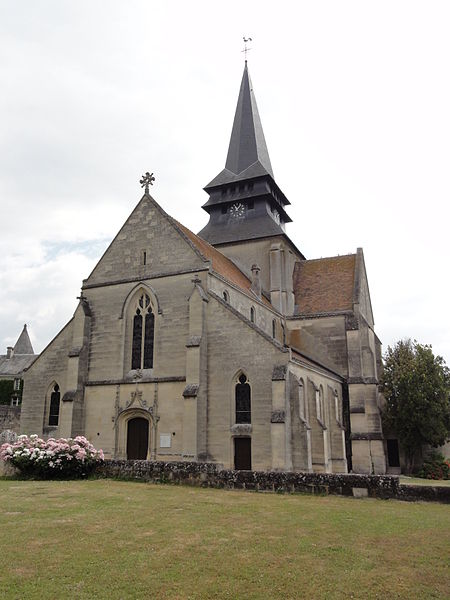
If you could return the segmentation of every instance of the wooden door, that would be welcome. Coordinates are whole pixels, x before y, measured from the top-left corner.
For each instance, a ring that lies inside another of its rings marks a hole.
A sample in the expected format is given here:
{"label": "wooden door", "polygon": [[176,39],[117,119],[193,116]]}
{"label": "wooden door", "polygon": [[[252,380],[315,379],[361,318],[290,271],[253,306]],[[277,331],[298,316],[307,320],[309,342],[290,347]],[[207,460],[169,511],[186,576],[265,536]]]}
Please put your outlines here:
{"label": "wooden door", "polygon": [[235,470],[251,470],[251,438],[238,438],[234,438],[234,466]]}
{"label": "wooden door", "polygon": [[149,436],[149,422],[144,418],[133,418],[128,421],[127,436],[127,459],[132,460],[147,459]]}
{"label": "wooden door", "polygon": [[400,467],[399,447],[397,439],[387,439],[388,465],[391,467]]}

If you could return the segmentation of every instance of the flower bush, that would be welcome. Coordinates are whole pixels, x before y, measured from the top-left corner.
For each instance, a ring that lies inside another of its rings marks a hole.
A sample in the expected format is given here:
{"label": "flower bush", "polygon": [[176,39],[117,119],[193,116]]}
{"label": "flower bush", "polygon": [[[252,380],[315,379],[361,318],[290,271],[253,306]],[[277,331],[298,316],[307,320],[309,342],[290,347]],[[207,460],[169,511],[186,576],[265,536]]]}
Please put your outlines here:
{"label": "flower bush", "polygon": [[424,461],[422,468],[418,471],[417,476],[424,478],[437,480],[442,479],[449,480],[450,468],[450,459],[445,459],[443,455],[436,451],[432,451]]}
{"label": "flower bush", "polygon": [[36,435],[27,436],[21,434],[14,443],[5,443],[0,448],[0,458],[17,468],[23,475],[34,477],[51,479],[56,478],[86,477],[96,465],[104,460],[103,450],[95,450],[93,445],[83,436],[68,439],[62,438],[58,439],[50,438],[44,441]]}

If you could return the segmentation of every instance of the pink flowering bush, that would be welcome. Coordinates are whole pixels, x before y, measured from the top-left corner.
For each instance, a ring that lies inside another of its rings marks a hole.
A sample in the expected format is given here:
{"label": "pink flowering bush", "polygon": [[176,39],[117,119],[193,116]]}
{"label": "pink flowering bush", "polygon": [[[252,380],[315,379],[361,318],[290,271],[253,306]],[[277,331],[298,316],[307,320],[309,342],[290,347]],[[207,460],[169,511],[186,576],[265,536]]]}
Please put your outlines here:
{"label": "pink flowering bush", "polygon": [[90,473],[96,465],[104,460],[103,450],[95,450],[93,445],[83,436],[68,439],[62,438],[58,439],[50,438],[45,441],[36,435],[27,436],[21,434],[14,443],[5,443],[0,448],[0,458],[17,468],[23,475],[42,478],[61,478],[84,477]]}

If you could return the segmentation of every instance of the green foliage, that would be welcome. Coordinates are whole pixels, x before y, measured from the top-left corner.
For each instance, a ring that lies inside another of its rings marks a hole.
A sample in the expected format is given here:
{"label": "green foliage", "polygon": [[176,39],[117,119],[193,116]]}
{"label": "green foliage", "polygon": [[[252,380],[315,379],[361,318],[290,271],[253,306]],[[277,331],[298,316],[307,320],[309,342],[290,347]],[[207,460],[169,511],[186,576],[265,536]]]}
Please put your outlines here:
{"label": "green foliage", "polygon": [[401,340],[393,348],[389,347],[384,358],[384,371],[382,377],[382,386],[386,404],[383,414],[384,427],[395,431],[406,455],[408,473],[411,469],[414,457],[424,444],[437,447],[445,443],[450,436],[450,372],[442,357],[433,355],[431,346],[417,343],[410,340]]}
{"label": "green foliage", "polygon": [[429,479],[443,479],[448,480],[450,472],[450,459],[445,459],[443,455],[436,451],[431,451],[425,460],[423,466],[416,475],[419,477]]}
{"label": "green foliage", "polygon": [[64,438],[43,440],[34,434],[29,437],[25,435],[19,436],[15,442],[3,444],[0,448],[0,459],[8,462],[18,469],[22,475],[28,477],[48,479],[61,478],[75,478],[88,476],[98,463],[102,462],[104,458],[102,450],[96,450],[92,444],[83,436],[78,436],[74,438]]}
{"label": "green foliage", "polygon": [[0,405],[10,405],[11,401],[11,397],[14,392],[14,380],[0,380]]}

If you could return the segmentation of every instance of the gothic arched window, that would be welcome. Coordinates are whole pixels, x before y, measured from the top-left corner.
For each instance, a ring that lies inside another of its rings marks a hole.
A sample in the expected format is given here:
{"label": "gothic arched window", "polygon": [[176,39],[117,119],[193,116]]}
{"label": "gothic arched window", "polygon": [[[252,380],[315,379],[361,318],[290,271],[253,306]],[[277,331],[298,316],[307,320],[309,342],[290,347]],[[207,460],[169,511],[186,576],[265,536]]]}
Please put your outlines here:
{"label": "gothic arched window", "polygon": [[246,375],[241,374],[235,387],[235,393],[236,423],[251,423],[251,390]]}
{"label": "gothic arched window", "polygon": [[333,392],[334,401],[335,409],[335,414],[336,420],[340,425],[342,422],[342,405],[339,398],[338,391],[335,389]]}
{"label": "gothic arched window", "polygon": [[299,410],[299,414],[300,418],[302,421],[306,421],[305,398],[305,393],[303,380],[300,380],[298,386],[298,392]]}
{"label": "gothic arched window", "polygon": [[54,384],[50,397],[49,418],[48,422],[50,426],[57,426],[59,422],[60,400],[60,389],[58,384]]}
{"label": "gothic arched window", "polygon": [[320,388],[315,388],[316,411],[316,415],[318,420],[323,423],[324,421],[324,416],[323,395],[323,389],[321,385]]}
{"label": "gothic arched window", "polygon": [[250,310],[250,321],[253,323],[255,323],[255,308],[252,306]]}
{"label": "gothic arched window", "polygon": [[132,354],[132,369],[148,369],[153,367],[154,333],[154,316],[148,295],[143,293],[139,298],[136,307],[133,319]]}

